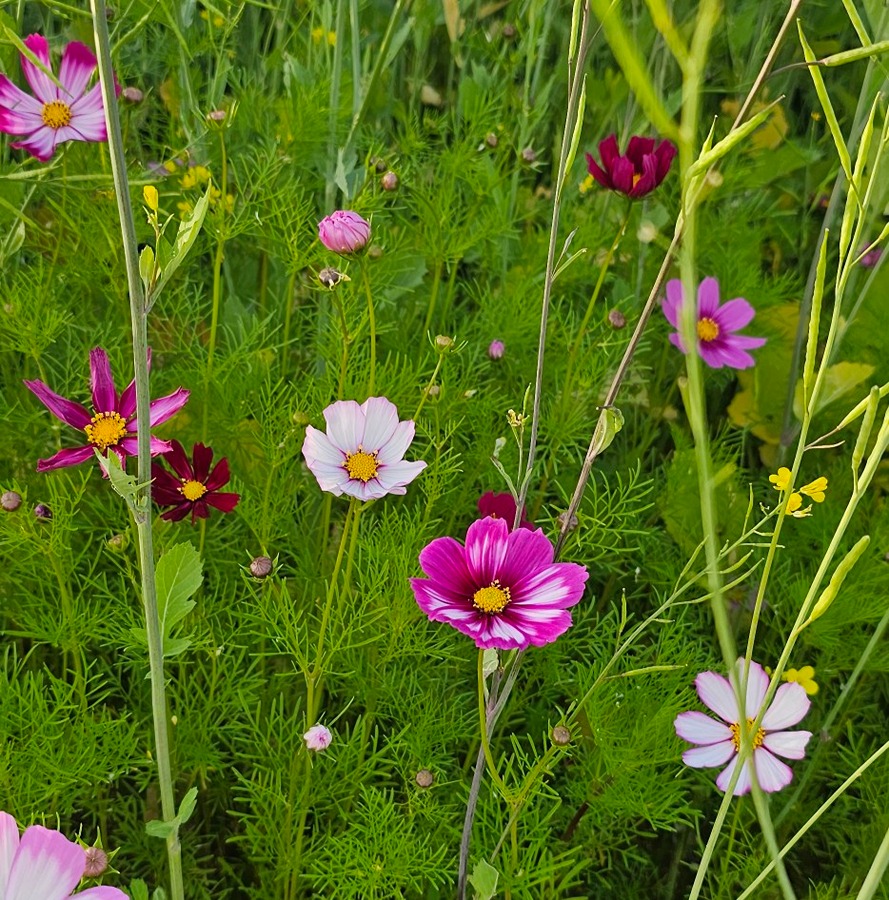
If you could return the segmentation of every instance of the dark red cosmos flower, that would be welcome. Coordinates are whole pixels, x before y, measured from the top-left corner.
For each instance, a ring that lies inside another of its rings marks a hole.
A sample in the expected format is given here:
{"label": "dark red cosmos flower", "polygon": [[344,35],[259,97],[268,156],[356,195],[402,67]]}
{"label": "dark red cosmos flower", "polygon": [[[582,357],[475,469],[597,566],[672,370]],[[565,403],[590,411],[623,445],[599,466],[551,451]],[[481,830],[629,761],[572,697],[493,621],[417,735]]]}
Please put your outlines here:
{"label": "dark red cosmos flower", "polygon": [[670,140],[663,140],[656,144],[654,138],[631,137],[625,156],[620,156],[616,135],[612,134],[599,144],[599,153],[602,164],[601,169],[590,153],[586,153],[589,174],[604,187],[624,194],[632,199],[640,198],[651,192],[661,184],[668,173],[672,162],[678,150]]}
{"label": "dark red cosmos flower", "polygon": [[170,451],[163,456],[178,477],[169,472],[158,462],[152,464],[152,497],[158,505],[174,507],[162,514],[162,518],[173,521],[181,520],[191,511],[193,524],[196,518],[209,518],[209,505],[226,513],[231,512],[240,500],[239,494],[217,490],[230,482],[230,473],[227,459],[223,457],[211,471],[210,466],[214,451],[200,442],[193,446],[193,463],[189,461],[181,444],[172,439]]}
{"label": "dark red cosmos flower", "polygon": [[[478,502],[478,509],[483,517],[503,518],[507,523],[512,531],[516,513],[516,501],[509,492],[494,493],[489,491],[481,496]],[[535,526],[526,518],[524,506],[523,508],[519,528],[534,530]]]}

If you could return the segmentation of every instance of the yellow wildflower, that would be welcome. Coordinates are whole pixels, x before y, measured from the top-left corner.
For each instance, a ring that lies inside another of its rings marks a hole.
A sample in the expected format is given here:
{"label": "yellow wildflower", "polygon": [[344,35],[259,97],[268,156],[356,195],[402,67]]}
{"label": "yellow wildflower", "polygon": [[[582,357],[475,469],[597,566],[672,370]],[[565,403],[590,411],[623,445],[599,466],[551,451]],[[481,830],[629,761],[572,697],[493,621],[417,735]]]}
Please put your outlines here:
{"label": "yellow wildflower", "polygon": [[815,680],[815,670],[813,666],[802,666],[799,670],[791,668],[785,671],[782,677],[785,682],[794,682],[800,684],[808,695],[813,695],[818,692],[819,687]]}
{"label": "yellow wildflower", "polygon": [[593,175],[588,175],[580,182],[579,187],[579,191],[582,195],[587,193],[592,188],[595,183],[595,181],[592,176]]}
{"label": "yellow wildflower", "polygon": [[769,476],[769,480],[777,490],[784,491],[788,489],[791,478],[791,471],[786,467],[780,467],[777,473]]}
{"label": "yellow wildflower", "polygon": [[825,497],[825,492],[828,485],[828,481],[826,477],[821,476],[808,484],[800,488],[800,493],[804,494],[809,497],[815,502],[820,503],[824,501]]}
{"label": "yellow wildflower", "polygon": [[788,496],[787,503],[786,512],[790,515],[797,518],[807,517],[811,515],[811,505],[801,509],[802,503],[802,495],[797,492],[793,492]]}

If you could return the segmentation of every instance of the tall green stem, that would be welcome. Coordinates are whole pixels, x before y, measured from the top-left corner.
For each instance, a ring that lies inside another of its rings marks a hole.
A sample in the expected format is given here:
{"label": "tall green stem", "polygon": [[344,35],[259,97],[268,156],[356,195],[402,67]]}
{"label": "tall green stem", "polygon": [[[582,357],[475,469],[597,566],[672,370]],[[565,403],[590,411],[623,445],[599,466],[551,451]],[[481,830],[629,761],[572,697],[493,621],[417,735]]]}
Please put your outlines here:
{"label": "tall green stem", "polygon": [[[100,80],[105,112],[110,157],[121,228],[129,293],[133,344],[137,419],[140,424],[138,431],[138,482],[147,486],[150,482],[150,403],[146,306],[139,271],[137,242],[129,191],[112,64],[104,0],[90,0]],[[162,639],[158,611],[149,491],[146,486],[135,497],[133,513],[138,533],[142,592],[146,623],[156,757],[163,819],[172,823],[176,814],[167,719]],[[178,827],[174,827],[166,840],[172,900],[184,900],[184,892]]]}
{"label": "tall green stem", "polygon": [[370,368],[368,380],[368,396],[374,396],[376,369],[376,325],[373,299],[367,264],[363,259],[361,263],[362,273],[362,278],[366,295],[369,322],[370,342]]}

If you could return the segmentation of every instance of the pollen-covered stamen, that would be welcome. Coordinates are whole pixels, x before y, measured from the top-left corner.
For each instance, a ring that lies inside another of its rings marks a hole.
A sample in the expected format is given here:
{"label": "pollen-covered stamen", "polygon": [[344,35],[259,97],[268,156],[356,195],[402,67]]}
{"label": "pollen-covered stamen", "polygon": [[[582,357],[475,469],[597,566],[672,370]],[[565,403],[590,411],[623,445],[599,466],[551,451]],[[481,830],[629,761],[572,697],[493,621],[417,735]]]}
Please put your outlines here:
{"label": "pollen-covered stamen", "polygon": [[[740,734],[740,723],[736,723],[729,725],[732,735],[731,739],[736,753],[740,750],[741,735]],[[753,739],[753,749],[759,748],[763,743],[766,733],[761,726],[757,731]],[[755,720],[754,718],[747,718],[746,723],[748,732],[751,729]]]}
{"label": "pollen-covered stamen", "polygon": [[72,113],[71,109],[67,104],[60,100],[54,100],[43,105],[41,114],[42,120],[45,125],[53,129],[57,129],[70,125],[72,118]]}
{"label": "pollen-covered stamen", "polygon": [[359,480],[366,483],[377,475],[379,465],[375,454],[365,452],[360,445],[358,451],[347,456],[343,464],[349,475],[350,479]]}
{"label": "pollen-covered stamen", "polygon": [[697,335],[700,340],[704,342],[710,342],[716,339],[720,333],[720,329],[718,325],[712,318],[705,317],[700,319],[697,324]]}
{"label": "pollen-covered stamen", "polygon": [[195,501],[201,498],[207,491],[207,486],[200,481],[183,479],[181,487],[179,489],[185,498],[190,501]]}
{"label": "pollen-covered stamen", "polygon": [[117,446],[126,434],[126,419],[122,417],[116,412],[96,413],[91,420],[91,424],[85,425],[84,430],[90,442],[103,451],[110,447]]}
{"label": "pollen-covered stamen", "polygon": [[502,612],[509,603],[511,599],[509,587],[503,587],[498,579],[494,579],[489,586],[481,588],[473,594],[473,605],[481,611],[490,614]]}

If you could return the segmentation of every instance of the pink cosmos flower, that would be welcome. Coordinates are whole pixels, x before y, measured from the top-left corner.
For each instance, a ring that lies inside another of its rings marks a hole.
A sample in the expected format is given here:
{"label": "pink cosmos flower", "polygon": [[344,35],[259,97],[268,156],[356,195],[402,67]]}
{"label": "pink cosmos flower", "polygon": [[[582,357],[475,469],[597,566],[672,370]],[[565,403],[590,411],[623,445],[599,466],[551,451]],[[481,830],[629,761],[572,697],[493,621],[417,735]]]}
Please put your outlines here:
{"label": "pink cosmos flower", "polygon": [[[51,458],[38,461],[37,472],[44,472],[61,467],[75,465],[93,458],[95,447],[106,455],[109,449],[113,450],[123,462],[127,455],[138,455],[135,381],[131,382],[121,394],[117,393],[107,354],[102,348],[94,348],[90,353],[91,383],[93,414],[80,404],[62,397],[54,392],[40,380],[24,381],[25,386],[60,420],[85,433],[88,443],[79,447],[61,450]],[[153,427],[166,421],[182,408],[188,399],[190,391],[179,388],[171,394],[151,402],[149,427]],[[170,442],[151,437],[151,454],[155,455],[168,452],[171,448]]]}
{"label": "pink cosmos flower", "polygon": [[[21,55],[21,64],[25,77],[35,96],[31,96],[17,87],[4,75],[0,74],[0,131],[10,134],[25,135],[26,139],[12,143],[12,147],[23,149],[41,161],[48,161],[53,155],[58,144],[73,140],[99,142],[107,141],[103,102],[98,82],[87,92],[87,85],[98,64],[91,50],[79,42],[70,42],[64,50],[58,77],[59,86],[25,56]],[[41,34],[31,34],[24,42],[45,67],[51,70],[48,42]]]}
{"label": "pink cosmos flower", "polygon": [[410,582],[418,605],[431,620],[443,622],[472,637],[479,648],[522,649],[530,645],[541,646],[553,642],[573,624],[568,608],[580,601],[588,575],[585,567],[574,563],[555,563],[553,546],[541,530],[511,529],[504,519],[489,517],[474,522],[467,531],[465,546],[450,537],[436,538],[421,551],[419,561],[427,579],[411,578]]}
{"label": "pink cosmos flower", "polygon": [[6,812],[0,812],[0,896],[6,900],[66,900],[72,896],[78,900],[127,900],[127,895],[119,889],[105,886],[93,887],[75,894],[73,892],[84,876],[87,865],[87,852],[59,832],[36,825],[29,826],[20,837],[16,820]]}
{"label": "pink cosmos flower", "polygon": [[336,401],[323,411],[327,426],[326,434],[308,425],[302,451],[306,462],[322,489],[338,496],[345,494],[364,500],[378,499],[388,494],[405,494],[407,485],[426,467],[425,461],[404,461],[404,455],[413,439],[415,431],[414,421],[399,421],[397,407],[384,397],[370,397],[361,405],[354,401]]}
{"label": "pink cosmos flower", "polygon": [[341,255],[348,255],[362,249],[370,238],[370,224],[355,212],[347,210],[338,210],[322,220],[318,226],[320,239],[326,248]]}
{"label": "pink cosmos flower", "polygon": [[329,729],[321,724],[316,724],[309,729],[303,736],[307,749],[316,752],[326,750],[330,745],[332,741],[332,735]]}
{"label": "pink cosmos flower", "polygon": [[586,153],[589,174],[604,187],[624,194],[632,199],[640,198],[650,193],[663,182],[677,153],[675,145],[667,139],[657,142],[653,139],[634,136],[630,139],[625,157],[620,155],[616,135],[612,134],[598,145],[602,168],[597,164],[591,154]]}
{"label": "pink cosmos flower", "polygon": [[[483,517],[503,518],[506,522],[512,530],[516,512],[516,501],[509,492],[492,492],[488,491],[479,498],[477,506],[479,511]],[[523,506],[519,528],[535,530],[532,522],[526,518],[526,511]]]}
{"label": "pink cosmos flower", "polygon": [[[717,787],[724,792],[737,766],[742,719],[750,727],[759,714],[769,685],[769,677],[760,665],[751,660],[743,713],[739,710],[736,696],[728,679],[714,672],[703,672],[697,676],[695,683],[700,700],[724,721],[720,722],[698,711],[683,712],[673,722],[677,736],[697,746],[683,753],[683,762],[692,767],[714,767],[729,763],[716,779]],[[780,686],[764,715],[753,741],[754,748],[752,756],[759,785],[766,792],[779,791],[792,781],[792,770],[774,755],[790,759],[802,759],[811,735],[810,731],[784,731],[787,727],[797,724],[807,713],[811,702],[799,683],[788,683]],[[733,793],[739,796],[751,791],[750,757],[744,763]],[[738,682],[743,684],[745,660],[740,657],[735,665]]]}
{"label": "pink cosmos flower", "polygon": [[503,341],[499,340],[493,340],[488,347],[488,357],[494,360],[498,360],[502,358],[505,352],[505,345]]}
{"label": "pink cosmos flower", "polygon": [[211,471],[210,467],[213,457],[213,450],[202,443],[193,444],[193,464],[188,458],[180,441],[172,440],[170,451],[160,458],[169,464],[175,476],[158,462],[152,464],[152,499],[160,505],[173,507],[162,514],[162,518],[176,522],[191,513],[193,525],[197,518],[208,518],[210,505],[224,513],[231,512],[240,500],[240,494],[218,490],[230,481],[228,460],[224,456]]}
{"label": "pink cosmos flower", "polygon": [[[756,313],[749,302],[742,298],[737,298],[720,305],[719,283],[716,278],[708,277],[699,284],[698,295],[697,323],[698,351],[704,362],[713,369],[725,366],[736,369],[745,369],[755,365],[755,360],[746,350],[762,347],[767,339],[740,335],[735,333],[749,324]],[[663,312],[671,325],[678,330],[683,299],[682,281],[675,279],[668,282],[666,288],[666,297],[662,302]],[[671,333],[669,340],[685,354],[685,348],[678,333]]]}

